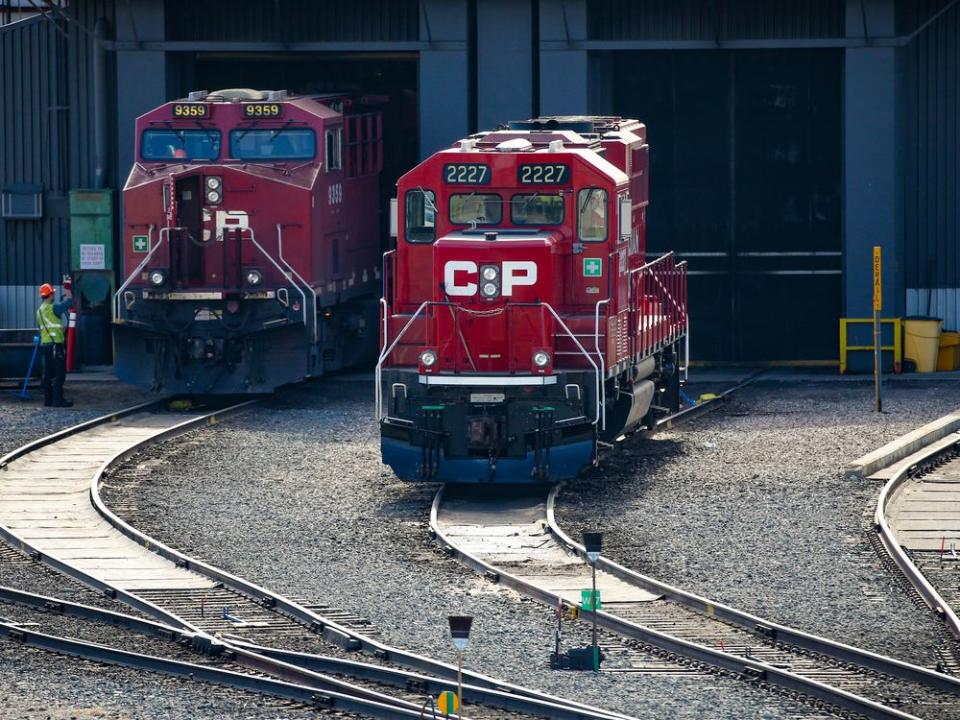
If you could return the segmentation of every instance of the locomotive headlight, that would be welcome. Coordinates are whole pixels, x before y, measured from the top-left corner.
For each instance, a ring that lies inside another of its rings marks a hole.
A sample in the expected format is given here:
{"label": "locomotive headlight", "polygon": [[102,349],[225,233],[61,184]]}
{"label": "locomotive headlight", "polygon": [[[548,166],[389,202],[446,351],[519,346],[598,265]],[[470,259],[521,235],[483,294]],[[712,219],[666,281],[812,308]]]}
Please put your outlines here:
{"label": "locomotive headlight", "polygon": [[245,277],[246,283],[250,286],[259,286],[263,280],[262,275],[260,271],[255,269],[251,269],[246,271]]}
{"label": "locomotive headlight", "polygon": [[480,267],[480,275],[482,282],[480,290],[481,295],[486,298],[492,298],[498,296],[500,289],[500,268],[496,265],[484,265]]}
{"label": "locomotive headlight", "polygon": [[157,269],[150,271],[148,277],[150,284],[155,287],[159,287],[164,285],[166,281],[166,272],[160,269]]}
{"label": "locomotive headlight", "polygon": [[222,179],[217,176],[208,176],[206,179],[206,185],[207,189],[212,190],[217,190],[219,191],[222,187]]}
{"label": "locomotive headlight", "polygon": [[481,273],[483,280],[488,281],[494,281],[498,279],[499,271],[498,267],[493,265],[483,266]]}
{"label": "locomotive headlight", "polygon": [[550,357],[548,353],[544,351],[536,351],[533,355],[532,360],[534,365],[539,368],[545,368],[550,362]]}
{"label": "locomotive headlight", "polygon": [[420,362],[424,367],[429,368],[435,365],[437,361],[437,354],[432,350],[427,349],[421,352],[419,357]]}
{"label": "locomotive headlight", "polygon": [[492,298],[496,296],[498,292],[499,288],[494,282],[488,282],[483,284],[481,291],[484,297]]}
{"label": "locomotive headlight", "polygon": [[222,195],[220,190],[215,190],[211,189],[206,192],[206,196],[207,203],[215,205],[220,203],[222,199]]}

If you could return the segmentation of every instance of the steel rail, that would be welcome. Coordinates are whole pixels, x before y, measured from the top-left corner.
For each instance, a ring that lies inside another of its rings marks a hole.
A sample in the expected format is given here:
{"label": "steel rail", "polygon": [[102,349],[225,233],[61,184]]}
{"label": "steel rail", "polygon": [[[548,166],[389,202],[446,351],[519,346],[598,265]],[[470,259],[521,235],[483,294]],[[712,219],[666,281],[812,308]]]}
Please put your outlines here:
{"label": "steel rail", "polygon": [[[384,684],[413,689],[429,694],[436,694],[448,690],[457,691],[457,682],[393,668],[320,655],[264,646],[248,642],[233,636],[227,636],[232,645],[250,650],[262,655],[283,660],[288,663],[326,673],[342,673]],[[463,701],[483,704],[511,711],[574,720],[596,716],[566,706],[497,690],[468,684],[463,684]],[[626,717],[609,714],[603,717]]]}
{"label": "steel rail", "polygon": [[[740,674],[747,678],[759,679],[789,691],[805,694],[845,710],[854,712],[872,720],[917,720],[912,715],[764,662],[731,654],[673,636],[629,621],[606,612],[581,610],[581,617],[592,620],[595,616],[599,626],[620,635],[641,641],[696,662]],[[445,487],[440,488],[431,507],[430,526],[438,542],[445,546],[466,565],[478,573],[553,608],[564,601],[560,595],[531,583],[488,563],[479,557],[454,545],[444,533],[438,521],[439,510]]]}
{"label": "steel rail", "polygon": [[694,419],[719,407],[724,403],[730,395],[752,384],[768,371],[768,367],[753,373],[735,385],[723,391],[711,399],[685,408],[658,420],[654,428],[642,431],[643,436],[648,437],[663,429],[672,428],[674,424]]}
{"label": "steel rail", "polygon": [[228,687],[239,690],[256,692],[299,702],[315,707],[361,714],[371,717],[389,720],[423,717],[417,705],[383,696],[387,701],[379,701],[340,692],[232,671],[207,665],[202,665],[144,654],[136,653],[78,640],[31,631],[11,622],[0,622],[0,636],[35,648],[103,663],[159,673]]}
{"label": "steel rail", "polygon": [[927,606],[943,621],[954,638],[960,639],[960,618],[957,613],[917,567],[897,539],[886,518],[887,506],[895,491],[905,483],[909,481],[916,470],[935,462],[939,456],[955,451],[960,444],[960,439],[946,446],[941,445],[921,451],[914,455],[915,461],[903,466],[895,474],[881,489],[874,514],[873,525],[885,550],[909,582],[917,591]]}
{"label": "steel rail", "polygon": [[[890,657],[844,644],[774,622],[675,587],[627,568],[601,555],[596,566],[628,584],[659,595],[694,612],[726,622],[754,634],[759,638],[790,645],[805,651],[813,652],[849,664],[960,696],[960,679]],[[549,531],[567,548],[586,562],[586,551],[583,545],[575,541],[560,528],[555,517],[555,501],[562,485],[556,485],[548,495],[546,508]]]}
{"label": "steel rail", "polygon": [[[89,494],[95,509],[116,529],[153,552],[185,569],[211,579],[269,609],[299,622],[331,643],[346,650],[357,650],[448,680],[457,678],[456,666],[393,647],[353,631],[285,597],[184,554],[144,534],[115,515],[100,498],[99,486],[107,471],[117,463],[149,446],[206,424],[215,424],[222,418],[244,410],[260,401],[254,399],[187,419],[115,454],[103,463],[92,478]],[[310,682],[331,680],[303,668],[273,660],[241,648],[235,648],[153,603],[121,589],[111,586],[48,554],[43,553],[7,528],[0,526],[0,537],[14,548],[95,590],[129,605],[191,637],[194,647],[210,652],[228,649],[241,661],[257,669]],[[462,676],[473,686],[564,709],[563,713],[553,716],[559,719],[577,717],[611,720],[629,720],[630,716],[612,712],[498,680],[476,672],[464,671]],[[32,442],[2,458],[0,462],[9,462],[43,446],[128,415],[163,405],[169,398],[132,407],[85,422]]]}
{"label": "steel rail", "polygon": [[53,614],[95,621],[123,628],[139,634],[168,640],[175,642],[192,640],[194,633],[167,624],[97,607],[49,596],[29,592],[6,586],[0,586],[0,602],[22,606]]}
{"label": "steel rail", "polygon": [[[325,674],[332,673],[393,686],[416,692],[435,695],[447,690],[457,691],[457,682],[391,667],[330,656],[294,651],[252,643],[237,635],[223,634],[222,638],[231,649],[245,650],[260,656],[280,660],[288,664]],[[193,633],[161,623],[114,611],[8,587],[0,586],[0,602],[21,606],[52,614],[89,620],[123,628],[138,634],[163,639],[180,645],[192,641]],[[464,701],[501,708],[505,710],[569,720],[579,720],[595,717],[568,707],[492,689],[464,684]]]}

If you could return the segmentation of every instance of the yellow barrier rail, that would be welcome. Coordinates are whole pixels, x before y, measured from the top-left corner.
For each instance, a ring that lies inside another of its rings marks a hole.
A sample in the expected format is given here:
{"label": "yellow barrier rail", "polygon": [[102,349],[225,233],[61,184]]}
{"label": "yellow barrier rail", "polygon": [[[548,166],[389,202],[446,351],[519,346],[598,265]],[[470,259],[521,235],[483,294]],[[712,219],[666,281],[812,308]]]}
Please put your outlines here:
{"label": "yellow barrier rail", "polygon": [[[873,344],[867,345],[848,345],[848,326],[861,324],[872,325],[873,318],[840,318],[839,336],[840,364],[840,374],[846,373],[848,365],[848,353],[855,352],[873,352],[875,348]],[[894,372],[899,374],[902,370],[903,348],[902,318],[881,319],[881,325],[890,325],[893,329],[893,345],[881,345],[880,352],[892,352]]]}

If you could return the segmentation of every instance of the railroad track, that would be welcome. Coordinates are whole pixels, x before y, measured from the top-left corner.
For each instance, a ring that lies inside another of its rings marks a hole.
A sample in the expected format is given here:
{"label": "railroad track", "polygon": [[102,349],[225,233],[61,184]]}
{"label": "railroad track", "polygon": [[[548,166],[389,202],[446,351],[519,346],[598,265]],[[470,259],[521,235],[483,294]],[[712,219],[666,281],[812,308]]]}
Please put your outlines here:
{"label": "railroad track", "polygon": [[901,573],[914,597],[937,614],[949,636],[949,642],[941,652],[943,668],[953,672],[960,672],[960,551],[960,433],[954,433],[901,462],[880,493],[873,516],[873,523],[878,547]]}
{"label": "railroad track", "polygon": [[[23,643],[68,654],[227,685],[339,711],[375,717],[416,717],[422,706],[411,699],[455,688],[456,667],[390,646],[351,627],[358,620],[348,615],[335,618],[190,557],[149,537],[115,515],[100,498],[99,485],[107,470],[145,447],[254,407],[256,400],[174,413],[163,400],[129,408],[41,438],[0,459],[0,537],[12,548],[103,595],[129,605],[196,650],[228,659],[230,669],[147,656],[38,632],[12,623],[0,624],[0,634]],[[471,717],[546,717],[561,720],[626,720],[626,716],[464,671],[464,702]],[[366,652],[376,663],[344,663],[344,658],[286,651],[266,644],[297,635],[317,637],[341,652]],[[402,693],[389,694],[372,685],[402,685]],[[392,673],[385,673],[385,663],[393,664]]]}
{"label": "railroad track", "polygon": [[[937,670],[927,669],[796,630],[673,587],[625,568],[601,556],[598,562],[598,587],[605,607],[596,613],[598,625],[607,631],[687,667],[730,674],[770,686],[798,700],[833,713],[874,718],[960,718],[960,680]],[[500,583],[551,606],[580,604],[580,590],[592,585],[584,548],[565,534],[556,523],[553,508],[559,486],[548,492],[493,498],[455,493],[449,486],[440,489],[431,508],[431,529],[436,539],[452,554],[489,580]],[[663,428],[708,410],[715,402],[660,421]],[[619,672],[645,672],[642,661],[635,666],[614,669]],[[755,380],[751,378],[723,394],[722,398]],[[580,616],[591,621],[594,614],[583,610]]]}
{"label": "railroad track", "polygon": [[[640,644],[640,649],[658,648],[667,658],[699,670],[711,669],[775,687],[791,697],[834,712],[872,718],[960,718],[960,682],[956,678],[794,630],[669,586],[601,558],[598,562],[598,584],[604,608],[596,613],[599,627]],[[450,487],[438,492],[431,513],[431,526],[439,542],[487,579],[514,589],[549,606],[580,605],[580,590],[591,586],[590,570],[583,548],[562,533],[552,516],[554,492],[498,499],[451,494]],[[581,610],[581,618],[592,620],[592,613]]]}

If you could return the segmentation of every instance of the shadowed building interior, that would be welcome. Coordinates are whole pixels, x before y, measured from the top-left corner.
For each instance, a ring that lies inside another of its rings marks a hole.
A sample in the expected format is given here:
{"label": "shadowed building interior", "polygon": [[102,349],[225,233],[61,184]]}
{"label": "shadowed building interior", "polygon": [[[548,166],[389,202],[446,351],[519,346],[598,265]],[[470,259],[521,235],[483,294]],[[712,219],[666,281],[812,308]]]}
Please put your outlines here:
{"label": "shadowed building interior", "polygon": [[[386,97],[384,191],[414,162],[472,132],[536,114],[621,114],[646,122],[651,146],[649,252],[675,251],[689,262],[693,360],[736,363],[783,362],[836,363],[838,318],[870,316],[872,287],[871,248],[879,244],[884,252],[884,316],[935,315],[955,330],[960,323],[960,215],[957,208],[960,71],[960,4],[952,0],[360,0],[350,3],[156,0],[74,0],[56,3],[13,3],[0,14],[0,144],[0,184],[5,204],[0,223],[0,328],[31,328],[36,286],[70,271],[68,192],[79,188],[121,188],[133,159],[133,120],[145,111],[197,89],[251,87],[310,92],[345,90]],[[41,209],[27,218],[6,211],[25,205]]]}

